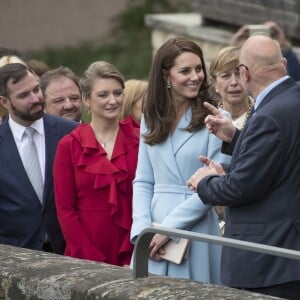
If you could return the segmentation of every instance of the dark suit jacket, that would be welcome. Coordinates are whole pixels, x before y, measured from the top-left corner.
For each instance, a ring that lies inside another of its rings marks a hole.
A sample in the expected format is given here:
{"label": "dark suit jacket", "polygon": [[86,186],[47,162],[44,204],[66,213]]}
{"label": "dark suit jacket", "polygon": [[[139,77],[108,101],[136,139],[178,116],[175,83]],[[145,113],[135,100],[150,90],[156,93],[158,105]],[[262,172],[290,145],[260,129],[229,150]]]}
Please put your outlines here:
{"label": "dark suit jacket", "polygon": [[[292,249],[300,251],[300,91],[300,87],[292,79],[288,79],[272,90],[263,100],[240,134],[232,154],[232,159],[228,174],[224,176],[210,176],[205,178],[198,184],[197,191],[203,202],[208,204],[229,206],[224,236],[236,239]],[[295,260],[287,259],[224,246],[222,256],[222,282],[227,285],[235,287],[263,287],[290,281],[300,280],[300,262]]]}
{"label": "dark suit jacket", "polygon": [[58,224],[55,207],[53,185],[53,172],[52,170],[54,157],[58,141],[75,127],[77,123],[45,114],[43,118],[45,131],[45,144],[46,154],[45,177],[43,205],[39,200],[28,178],[14,140],[11,130],[7,121],[0,125],[0,243],[5,244],[39,250],[41,250],[44,242],[45,232],[48,235],[50,242],[55,253],[63,254],[65,245],[62,233]]}

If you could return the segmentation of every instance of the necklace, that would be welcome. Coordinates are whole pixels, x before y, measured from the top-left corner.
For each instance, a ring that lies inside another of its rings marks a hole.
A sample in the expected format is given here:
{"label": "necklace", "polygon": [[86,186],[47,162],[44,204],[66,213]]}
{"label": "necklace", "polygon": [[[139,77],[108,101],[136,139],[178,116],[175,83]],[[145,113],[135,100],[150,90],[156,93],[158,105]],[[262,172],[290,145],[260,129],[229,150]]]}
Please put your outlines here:
{"label": "necklace", "polygon": [[98,133],[96,133],[95,129],[91,123],[91,126],[95,134],[96,138],[99,142],[103,149],[106,149],[108,142],[110,142],[115,136],[116,138],[116,135],[119,129],[119,124],[118,124],[113,128],[113,132],[111,136],[107,139],[104,141],[105,140],[101,137],[100,137]]}
{"label": "necklace", "polygon": [[[247,109],[245,113],[244,113],[234,120],[233,121],[234,125],[239,129],[245,128],[244,127],[250,115],[254,104],[253,101],[252,102],[250,98],[249,101]],[[224,109],[224,104],[222,100],[219,105],[219,109],[220,108]],[[243,116],[244,116],[243,120],[241,120],[239,119]]]}

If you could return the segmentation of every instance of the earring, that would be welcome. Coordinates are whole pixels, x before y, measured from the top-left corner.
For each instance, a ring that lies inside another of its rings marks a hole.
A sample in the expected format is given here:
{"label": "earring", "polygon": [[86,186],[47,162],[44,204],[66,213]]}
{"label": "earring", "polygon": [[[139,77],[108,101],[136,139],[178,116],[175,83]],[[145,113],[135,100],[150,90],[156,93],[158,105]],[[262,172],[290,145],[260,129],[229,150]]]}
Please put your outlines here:
{"label": "earring", "polygon": [[169,80],[167,80],[166,83],[168,89],[172,88],[171,87],[171,84]]}

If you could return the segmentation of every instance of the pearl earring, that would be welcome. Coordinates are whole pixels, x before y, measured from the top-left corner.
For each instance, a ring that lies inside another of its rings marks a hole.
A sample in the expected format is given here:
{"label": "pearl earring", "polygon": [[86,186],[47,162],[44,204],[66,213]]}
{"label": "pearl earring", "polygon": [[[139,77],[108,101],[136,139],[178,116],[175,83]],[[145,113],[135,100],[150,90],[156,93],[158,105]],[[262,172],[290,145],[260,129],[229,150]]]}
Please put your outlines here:
{"label": "pearl earring", "polygon": [[167,80],[166,84],[168,89],[172,88],[171,87],[171,84],[169,80]]}

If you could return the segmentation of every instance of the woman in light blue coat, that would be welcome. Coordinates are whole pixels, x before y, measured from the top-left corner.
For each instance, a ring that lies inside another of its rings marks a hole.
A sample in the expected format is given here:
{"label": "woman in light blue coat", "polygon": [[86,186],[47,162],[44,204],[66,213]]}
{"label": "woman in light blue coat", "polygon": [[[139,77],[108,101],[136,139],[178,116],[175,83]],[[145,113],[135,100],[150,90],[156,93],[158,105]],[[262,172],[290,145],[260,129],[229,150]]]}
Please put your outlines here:
{"label": "woman in light blue coat", "polygon": [[[133,223],[131,231],[131,240],[134,244],[137,237],[144,228],[151,227],[153,223],[158,223],[165,227],[174,228],[215,235],[220,235],[217,216],[213,207],[204,205],[196,193],[191,192],[185,184],[188,179],[202,164],[198,159],[201,154],[220,162],[227,162],[230,158],[220,153],[221,141],[213,135],[209,134],[204,125],[204,120],[208,112],[203,105],[204,101],[212,103],[208,90],[207,77],[201,48],[193,42],[180,36],[169,40],[158,49],[153,61],[149,79],[149,85],[146,100],[144,104],[144,116],[141,123],[141,135],[137,170],[134,182],[133,209]],[[185,278],[210,283],[220,283],[220,263],[221,247],[216,245],[192,241],[186,259],[180,265],[161,259],[160,254],[164,252],[164,247],[171,237],[163,235],[156,234],[150,243],[149,272],[154,274],[180,278]]]}

